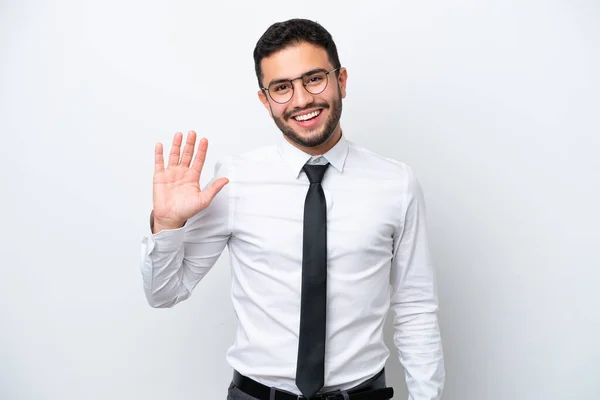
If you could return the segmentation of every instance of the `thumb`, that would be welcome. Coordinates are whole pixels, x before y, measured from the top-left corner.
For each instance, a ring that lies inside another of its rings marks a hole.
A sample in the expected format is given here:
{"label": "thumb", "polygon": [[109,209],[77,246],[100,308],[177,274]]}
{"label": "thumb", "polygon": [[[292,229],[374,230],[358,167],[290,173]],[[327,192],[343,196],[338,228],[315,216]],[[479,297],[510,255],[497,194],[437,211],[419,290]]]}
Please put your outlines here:
{"label": "thumb", "polygon": [[208,203],[210,203],[213,199],[224,186],[229,182],[228,178],[220,178],[216,180],[203,191],[208,197]]}

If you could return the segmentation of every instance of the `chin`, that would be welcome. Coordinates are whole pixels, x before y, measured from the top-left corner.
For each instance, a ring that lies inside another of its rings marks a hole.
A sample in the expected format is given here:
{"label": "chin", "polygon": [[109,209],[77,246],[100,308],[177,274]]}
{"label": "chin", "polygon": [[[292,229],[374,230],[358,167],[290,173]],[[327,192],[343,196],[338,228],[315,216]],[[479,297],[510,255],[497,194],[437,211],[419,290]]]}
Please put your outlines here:
{"label": "chin", "polygon": [[297,125],[294,121],[288,120],[284,121],[282,117],[273,117],[275,123],[282,133],[292,142],[299,146],[307,148],[313,148],[324,144],[332,137],[339,126],[339,118],[341,115],[341,103],[333,102],[332,111],[322,115],[323,119],[314,127],[306,128]]}
{"label": "chin", "polygon": [[304,133],[299,133],[291,129],[286,129],[283,133],[294,142],[304,147],[316,147],[321,145],[329,140],[333,135],[333,131],[329,132],[324,132],[324,128],[322,126],[317,132],[311,131]]}

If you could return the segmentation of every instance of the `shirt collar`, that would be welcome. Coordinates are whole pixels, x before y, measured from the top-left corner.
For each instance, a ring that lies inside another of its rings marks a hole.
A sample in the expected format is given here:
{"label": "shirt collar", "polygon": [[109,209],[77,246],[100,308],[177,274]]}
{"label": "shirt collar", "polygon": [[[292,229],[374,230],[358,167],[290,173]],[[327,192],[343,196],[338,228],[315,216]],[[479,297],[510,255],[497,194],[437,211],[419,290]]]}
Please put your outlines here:
{"label": "shirt collar", "polygon": [[[311,157],[311,155],[303,151],[290,143],[281,135],[278,145],[278,150],[283,160],[290,175],[295,179],[297,179],[303,167]],[[342,134],[338,142],[328,151],[323,155],[331,165],[340,172],[343,172],[343,169],[348,152],[348,143],[343,134]]]}

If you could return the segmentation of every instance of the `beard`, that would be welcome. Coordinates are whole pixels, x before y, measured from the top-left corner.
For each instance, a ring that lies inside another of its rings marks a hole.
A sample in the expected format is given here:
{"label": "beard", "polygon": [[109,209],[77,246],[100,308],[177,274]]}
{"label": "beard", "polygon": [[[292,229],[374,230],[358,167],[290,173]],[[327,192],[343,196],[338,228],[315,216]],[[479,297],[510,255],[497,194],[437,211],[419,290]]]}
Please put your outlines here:
{"label": "beard", "polygon": [[310,105],[304,109],[312,108],[330,109],[330,113],[322,128],[311,129],[309,132],[303,135],[293,129],[290,122],[283,121],[290,121],[291,115],[303,111],[303,109],[295,109],[286,113],[281,117],[277,117],[273,116],[274,122],[284,135],[297,144],[301,146],[309,148],[318,146],[326,142],[333,134],[340,120],[342,112],[342,101],[340,95],[338,98],[333,100],[331,104],[323,103],[310,104]]}

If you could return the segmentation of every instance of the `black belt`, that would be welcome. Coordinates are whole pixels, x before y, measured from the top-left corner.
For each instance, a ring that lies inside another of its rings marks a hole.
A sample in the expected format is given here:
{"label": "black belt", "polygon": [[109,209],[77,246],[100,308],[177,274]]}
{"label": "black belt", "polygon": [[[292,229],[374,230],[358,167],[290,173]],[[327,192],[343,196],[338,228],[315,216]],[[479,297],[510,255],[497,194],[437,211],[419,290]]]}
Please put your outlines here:
{"label": "black belt", "polygon": [[[344,396],[344,391],[339,390],[321,394],[317,394],[312,400],[387,400],[393,398],[393,388],[386,387],[384,369],[372,378],[356,387],[346,390],[347,396]],[[262,384],[242,375],[238,372],[234,370],[233,379],[233,383],[243,392],[251,396],[261,400],[309,400],[304,397],[276,389],[274,389],[275,395],[271,399],[271,387]]]}

